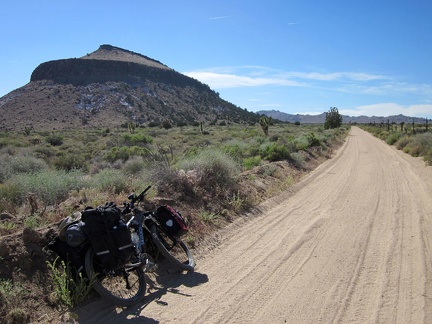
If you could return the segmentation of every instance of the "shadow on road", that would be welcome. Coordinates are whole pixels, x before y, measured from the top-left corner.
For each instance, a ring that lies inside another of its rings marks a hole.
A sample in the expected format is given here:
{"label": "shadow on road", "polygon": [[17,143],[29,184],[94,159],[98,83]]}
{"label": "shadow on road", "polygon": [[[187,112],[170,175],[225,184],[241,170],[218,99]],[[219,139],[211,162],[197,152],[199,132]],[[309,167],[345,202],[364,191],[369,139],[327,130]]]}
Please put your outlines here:
{"label": "shadow on road", "polygon": [[115,323],[160,323],[157,319],[148,318],[142,314],[146,306],[154,302],[163,306],[168,304],[160,299],[168,293],[171,293],[191,297],[190,295],[182,293],[179,287],[183,285],[187,287],[194,287],[208,282],[208,276],[199,272],[177,273],[170,273],[165,271],[163,272],[157,272],[153,275],[146,275],[147,289],[146,296],[142,303],[128,308],[117,308],[101,298],[97,298],[88,304],[74,311],[78,318],[78,323],[88,323],[95,324],[102,323],[106,324]]}

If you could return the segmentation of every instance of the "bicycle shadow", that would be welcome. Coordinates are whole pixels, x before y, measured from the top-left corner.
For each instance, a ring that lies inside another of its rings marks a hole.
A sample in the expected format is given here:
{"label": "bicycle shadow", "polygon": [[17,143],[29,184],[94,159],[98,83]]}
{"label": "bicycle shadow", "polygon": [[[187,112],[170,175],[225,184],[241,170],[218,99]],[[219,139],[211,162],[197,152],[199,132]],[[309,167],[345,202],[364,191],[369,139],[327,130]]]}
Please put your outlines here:
{"label": "bicycle shadow", "polygon": [[[163,296],[170,293],[191,297],[191,295],[183,293],[179,288],[180,286],[193,287],[198,286],[207,282],[208,282],[208,275],[197,272],[192,271],[185,273],[158,273],[153,277],[147,277],[148,291],[150,291],[144,299],[144,303],[124,310],[125,316],[137,316],[132,319],[139,319],[141,324],[144,319],[140,314],[150,304],[154,302],[160,305],[167,305],[167,303],[162,300]],[[152,323],[159,323],[157,321]]]}
{"label": "bicycle shadow", "polygon": [[186,297],[190,297],[190,295],[182,293],[179,287],[183,285],[187,287],[194,287],[208,282],[208,275],[193,271],[187,272],[171,272],[168,268],[163,268],[163,270],[159,270],[153,274],[146,274],[147,290],[146,296],[142,303],[128,308],[118,308],[103,299],[99,297],[85,306],[75,310],[74,312],[79,319],[78,323],[86,323],[97,324],[102,323],[106,324],[115,323],[132,323],[136,322],[148,324],[160,323],[158,320],[142,315],[144,309],[150,304],[154,302],[161,305],[167,305],[167,303],[161,300],[166,293],[172,293],[182,295]]}

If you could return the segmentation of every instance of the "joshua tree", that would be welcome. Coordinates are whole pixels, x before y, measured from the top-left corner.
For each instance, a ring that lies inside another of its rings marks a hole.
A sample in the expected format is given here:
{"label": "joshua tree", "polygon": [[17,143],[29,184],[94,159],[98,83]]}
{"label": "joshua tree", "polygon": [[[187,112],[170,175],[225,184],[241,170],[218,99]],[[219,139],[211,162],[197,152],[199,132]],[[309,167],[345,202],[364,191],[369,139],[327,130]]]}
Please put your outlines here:
{"label": "joshua tree", "polygon": [[270,125],[272,121],[272,117],[262,116],[259,121],[260,124],[262,128],[265,135],[268,136],[268,131],[269,125]]}
{"label": "joshua tree", "polygon": [[133,122],[129,122],[128,125],[129,132],[132,134],[135,132],[136,124]]}

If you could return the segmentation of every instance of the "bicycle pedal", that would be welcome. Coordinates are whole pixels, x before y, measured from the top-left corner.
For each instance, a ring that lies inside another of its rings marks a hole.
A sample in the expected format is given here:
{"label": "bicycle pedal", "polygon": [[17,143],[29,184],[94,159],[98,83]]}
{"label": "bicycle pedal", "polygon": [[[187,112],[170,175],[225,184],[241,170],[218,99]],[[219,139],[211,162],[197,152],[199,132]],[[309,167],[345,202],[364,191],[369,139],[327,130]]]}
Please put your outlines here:
{"label": "bicycle pedal", "polygon": [[155,272],[157,269],[157,265],[154,261],[152,257],[146,253],[144,253],[140,255],[141,261],[144,266],[144,271],[147,272]]}

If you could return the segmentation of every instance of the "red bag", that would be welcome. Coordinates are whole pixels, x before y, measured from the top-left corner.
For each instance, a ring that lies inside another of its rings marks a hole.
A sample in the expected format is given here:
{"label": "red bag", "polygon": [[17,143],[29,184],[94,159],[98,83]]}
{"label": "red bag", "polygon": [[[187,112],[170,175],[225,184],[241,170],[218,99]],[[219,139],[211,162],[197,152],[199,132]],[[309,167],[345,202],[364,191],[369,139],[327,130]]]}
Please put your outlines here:
{"label": "red bag", "polygon": [[170,235],[179,237],[184,234],[188,231],[188,227],[186,222],[179,212],[175,210],[169,205],[164,205],[158,207],[155,213],[157,219]]}

